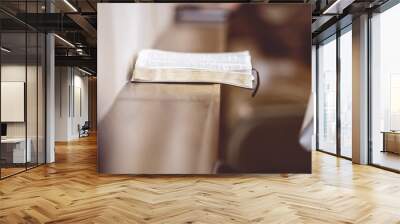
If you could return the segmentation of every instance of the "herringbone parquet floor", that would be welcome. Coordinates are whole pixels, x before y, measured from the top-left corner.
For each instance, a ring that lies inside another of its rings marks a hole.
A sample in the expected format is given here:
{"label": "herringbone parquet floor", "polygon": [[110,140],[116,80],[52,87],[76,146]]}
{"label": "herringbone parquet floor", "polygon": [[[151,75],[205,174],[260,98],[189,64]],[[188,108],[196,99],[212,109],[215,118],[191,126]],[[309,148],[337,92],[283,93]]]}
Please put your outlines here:
{"label": "herringbone parquet floor", "polygon": [[0,223],[212,223],[379,223],[400,223],[400,175],[367,166],[352,165],[351,162],[318,152],[313,153],[313,175],[243,175],[221,176],[116,176],[100,175],[96,173],[96,142],[94,136],[80,141],[57,145],[57,163],[40,167],[7,179],[0,181]]}

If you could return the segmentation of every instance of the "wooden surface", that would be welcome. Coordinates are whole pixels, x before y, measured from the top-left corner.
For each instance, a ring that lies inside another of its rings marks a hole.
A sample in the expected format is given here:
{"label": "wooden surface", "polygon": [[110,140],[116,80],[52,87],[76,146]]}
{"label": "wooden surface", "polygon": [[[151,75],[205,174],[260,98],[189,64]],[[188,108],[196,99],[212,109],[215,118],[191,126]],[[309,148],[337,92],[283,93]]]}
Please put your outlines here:
{"label": "wooden surface", "polygon": [[311,169],[311,154],[307,151],[303,150],[299,143],[299,135],[310,95],[311,85],[311,29],[310,25],[311,17],[309,5],[259,4],[244,4],[229,16],[226,41],[226,52],[248,50],[251,55],[253,67],[259,71],[259,88],[255,97],[251,97],[247,90],[223,85],[221,89],[220,146],[222,160],[231,168],[238,173],[248,172],[269,173],[289,172],[304,173],[309,173]]}
{"label": "wooden surface", "polygon": [[400,170],[400,156],[397,154],[393,153],[383,152],[378,148],[376,148],[373,152],[372,159],[374,164],[389,168],[396,170]]}
{"label": "wooden surface", "polygon": [[200,84],[175,84],[143,83],[129,83],[121,91],[111,109],[98,125],[102,127],[99,131],[99,171],[108,174],[208,174],[212,173],[217,160],[218,146],[220,91],[220,85]]}
{"label": "wooden surface", "polygon": [[178,223],[386,223],[400,223],[400,175],[368,166],[353,165],[349,161],[318,152],[313,152],[313,175],[252,175],[208,176],[133,176],[117,175],[113,176],[99,175],[96,171],[96,138],[90,137],[67,144],[57,144],[56,151],[57,163],[40,167],[7,179],[0,181],[0,223]]}
{"label": "wooden surface", "polygon": [[[218,159],[218,148],[220,109],[220,85],[213,84],[133,83],[127,81],[115,98],[109,110],[98,118],[99,155],[98,159],[100,172],[110,174],[208,174],[213,173]],[[191,24],[180,23],[174,24],[158,37],[154,49],[194,52],[221,52],[224,48],[225,27],[221,24]],[[99,95],[98,109],[104,109],[104,101],[107,97]],[[99,79],[99,85],[103,82]]]}
{"label": "wooden surface", "polygon": [[21,172],[25,170],[25,166],[21,167],[2,167],[1,170],[1,178],[4,178],[11,175]]}
{"label": "wooden surface", "polygon": [[383,151],[386,152],[390,152],[398,154],[400,154],[400,132],[382,132],[384,144],[383,147]]}

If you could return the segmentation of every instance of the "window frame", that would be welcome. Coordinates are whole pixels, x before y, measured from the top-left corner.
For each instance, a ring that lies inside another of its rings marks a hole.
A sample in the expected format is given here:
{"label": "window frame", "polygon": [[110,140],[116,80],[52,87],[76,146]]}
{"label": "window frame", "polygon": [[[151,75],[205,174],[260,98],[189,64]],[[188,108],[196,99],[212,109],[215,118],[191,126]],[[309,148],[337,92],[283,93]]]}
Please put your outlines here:
{"label": "window frame", "polygon": [[[337,28],[336,32],[323,39],[318,41],[316,45],[316,75],[315,82],[316,94],[316,104],[315,102],[316,110],[316,150],[318,151],[349,160],[353,158],[342,155],[341,150],[341,121],[340,116],[341,92],[340,88],[341,80],[341,71],[340,62],[341,58],[340,51],[340,37],[348,32],[352,32],[352,22],[349,23],[340,28]],[[319,106],[320,98],[319,87],[320,81],[319,66],[319,48],[322,43],[327,43],[331,41],[336,41],[336,103],[336,149],[335,153],[330,152],[326,150],[320,148],[319,137]],[[348,20],[349,17],[345,17],[344,20]],[[342,21],[338,21],[339,24]]]}

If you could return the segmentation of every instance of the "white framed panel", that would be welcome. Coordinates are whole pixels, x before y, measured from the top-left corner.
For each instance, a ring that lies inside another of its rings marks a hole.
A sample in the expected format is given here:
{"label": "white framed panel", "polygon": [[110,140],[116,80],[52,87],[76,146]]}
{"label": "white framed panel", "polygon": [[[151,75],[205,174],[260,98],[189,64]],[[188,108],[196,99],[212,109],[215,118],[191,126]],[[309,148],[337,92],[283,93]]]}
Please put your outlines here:
{"label": "white framed panel", "polygon": [[1,122],[24,122],[24,111],[25,91],[25,82],[1,82]]}

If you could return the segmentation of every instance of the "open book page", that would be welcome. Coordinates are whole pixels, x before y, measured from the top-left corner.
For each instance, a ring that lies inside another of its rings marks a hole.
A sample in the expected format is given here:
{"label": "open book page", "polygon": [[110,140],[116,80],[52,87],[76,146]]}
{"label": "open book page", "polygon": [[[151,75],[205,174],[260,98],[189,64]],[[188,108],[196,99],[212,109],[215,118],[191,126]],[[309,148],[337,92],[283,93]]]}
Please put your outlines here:
{"label": "open book page", "polygon": [[132,81],[139,82],[193,82],[220,83],[238,86],[246,88],[252,88],[253,79],[252,72],[251,58],[248,51],[227,53],[188,53],[172,52],[148,49],[140,51],[135,67]]}

